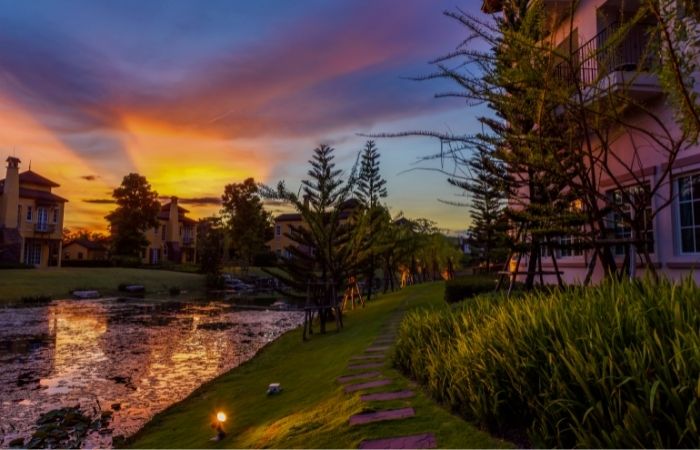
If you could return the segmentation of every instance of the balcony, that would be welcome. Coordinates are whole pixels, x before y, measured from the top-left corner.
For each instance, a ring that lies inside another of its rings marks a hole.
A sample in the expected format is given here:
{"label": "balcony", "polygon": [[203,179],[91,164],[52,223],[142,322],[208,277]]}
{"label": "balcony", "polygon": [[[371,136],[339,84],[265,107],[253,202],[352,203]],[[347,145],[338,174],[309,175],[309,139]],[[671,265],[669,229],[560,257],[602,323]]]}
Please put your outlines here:
{"label": "balcony", "polygon": [[182,246],[192,246],[194,243],[194,238],[191,236],[189,236],[185,235],[182,239]]}
{"label": "balcony", "polygon": [[555,67],[555,76],[569,84],[576,83],[584,87],[584,97],[590,101],[601,100],[609,95],[623,92],[633,100],[642,101],[660,95],[662,91],[657,77],[650,71],[659,56],[648,54],[651,24],[636,24],[623,36],[618,36],[621,24],[617,22],[608,26],[572,53],[573,71],[567,63],[562,63]]}
{"label": "balcony", "polygon": [[35,233],[46,233],[50,234],[53,233],[56,229],[56,225],[54,224],[50,224],[46,222],[38,222],[37,224],[36,222],[34,229]]}

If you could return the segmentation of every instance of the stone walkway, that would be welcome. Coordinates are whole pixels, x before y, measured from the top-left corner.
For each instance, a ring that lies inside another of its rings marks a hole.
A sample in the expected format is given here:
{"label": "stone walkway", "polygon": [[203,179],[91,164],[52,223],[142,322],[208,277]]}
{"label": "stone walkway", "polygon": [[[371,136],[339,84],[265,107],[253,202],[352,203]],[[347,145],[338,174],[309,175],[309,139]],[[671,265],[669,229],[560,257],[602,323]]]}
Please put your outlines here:
{"label": "stone walkway", "polygon": [[[382,375],[377,369],[385,367],[387,357],[391,348],[395,341],[397,328],[404,311],[397,311],[387,322],[379,336],[371,346],[367,348],[363,354],[352,357],[347,369],[353,372],[337,378],[338,383],[344,384],[344,393],[350,393],[388,386],[387,390],[361,394],[360,399],[364,402],[386,401],[412,398],[416,394],[410,390],[393,390],[389,387],[394,381]],[[396,436],[379,439],[365,440],[360,443],[359,449],[431,449],[437,447],[436,438],[432,432],[407,436]],[[350,426],[361,426],[365,424],[407,419],[415,416],[416,412],[411,406],[393,409],[386,409],[353,415],[349,419]]]}

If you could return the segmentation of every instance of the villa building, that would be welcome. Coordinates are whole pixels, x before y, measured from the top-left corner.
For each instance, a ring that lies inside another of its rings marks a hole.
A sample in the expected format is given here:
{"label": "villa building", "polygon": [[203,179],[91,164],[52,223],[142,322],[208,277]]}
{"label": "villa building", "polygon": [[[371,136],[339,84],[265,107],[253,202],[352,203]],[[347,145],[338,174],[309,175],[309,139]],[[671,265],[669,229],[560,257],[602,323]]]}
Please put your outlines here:
{"label": "villa building", "polygon": [[61,265],[62,235],[64,217],[64,207],[67,200],[53,193],[51,189],[59,187],[58,184],[30,170],[19,173],[20,159],[8,156],[5,180],[0,180],[0,262],[23,263],[41,268]]}
{"label": "villa building", "polygon": [[[659,210],[653,218],[645,219],[651,262],[658,272],[675,279],[694,273],[695,279],[700,282],[700,145],[683,146],[675,159],[668,160],[658,142],[647,137],[663,124],[675,135],[681,135],[675,124],[675,110],[668,102],[656,75],[651,70],[650,59],[661,57],[648,53],[650,19],[642,22],[629,30],[619,43],[608,44],[626,18],[633,17],[639,6],[634,1],[610,0],[581,0],[575,3],[567,0],[545,0],[543,4],[553,25],[553,31],[548,38],[558,51],[569,52],[578,68],[565,76],[574,77],[585,87],[583,95],[591,95],[591,101],[608,101],[605,96],[630,96],[635,105],[644,105],[644,110],[634,106],[623,109],[624,119],[636,126],[619,130],[607,144],[615,158],[609,165],[611,174],[601,173],[598,185],[603,198],[623,209],[626,195],[620,193],[632,193],[644,183],[652,186],[659,182],[663,185],[650,200],[648,210]],[[643,276],[645,264],[639,254],[635,254],[628,244],[614,244],[618,242],[632,241],[631,228],[619,214],[611,214],[606,228],[618,266],[627,263],[631,273]],[[565,283],[579,283],[586,278],[595,251],[578,249],[570,244],[554,251],[554,257]],[[541,260],[546,282],[555,283],[554,264],[549,254]],[[502,8],[501,0],[484,0],[481,11],[498,14]],[[509,270],[522,274],[527,269],[527,256],[523,256],[519,268],[513,259]],[[600,280],[604,274],[600,264],[595,264],[592,280]],[[589,135],[590,140],[596,142],[597,136]],[[562,235],[560,242],[566,243],[567,237]],[[606,48],[601,52],[596,52],[596,48]],[[694,20],[687,16],[682,20]]]}
{"label": "villa building", "polygon": [[78,238],[71,241],[64,245],[62,255],[63,261],[103,261],[107,260],[109,254],[108,249],[104,244],[84,238]]}
{"label": "villa building", "polygon": [[189,211],[179,206],[177,197],[171,197],[171,201],[163,205],[157,217],[160,225],[146,231],[146,236],[150,244],[142,255],[143,264],[159,264],[166,261],[177,264],[196,262],[196,221],[186,216]]}

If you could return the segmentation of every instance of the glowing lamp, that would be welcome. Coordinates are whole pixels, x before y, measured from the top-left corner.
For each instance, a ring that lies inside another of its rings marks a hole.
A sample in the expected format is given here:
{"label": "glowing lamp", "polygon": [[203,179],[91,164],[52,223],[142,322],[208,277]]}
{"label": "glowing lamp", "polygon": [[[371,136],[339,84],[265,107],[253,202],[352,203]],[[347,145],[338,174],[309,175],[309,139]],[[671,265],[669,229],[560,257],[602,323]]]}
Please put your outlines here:
{"label": "glowing lamp", "polygon": [[226,422],[227,418],[226,414],[222,411],[218,411],[215,415],[215,423],[212,424],[212,426],[216,431],[216,435],[211,439],[215,441],[219,441],[223,439],[226,435],[222,425]]}
{"label": "glowing lamp", "polygon": [[220,412],[217,413],[216,416],[218,422],[222,423],[226,421],[227,417],[225,413],[220,411]]}

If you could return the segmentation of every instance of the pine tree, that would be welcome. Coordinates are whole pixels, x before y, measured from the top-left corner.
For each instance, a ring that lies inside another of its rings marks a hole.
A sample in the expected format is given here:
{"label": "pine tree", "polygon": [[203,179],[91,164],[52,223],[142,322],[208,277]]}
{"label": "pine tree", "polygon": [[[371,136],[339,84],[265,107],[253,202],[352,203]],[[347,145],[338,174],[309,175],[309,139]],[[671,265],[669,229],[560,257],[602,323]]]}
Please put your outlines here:
{"label": "pine tree", "polygon": [[[311,167],[307,174],[308,178],[302,181],[302,196],[288,190],[283,183],[279,183],[276,192],[267,194],[289,202],[302,217],[302,225],[291,227],[291,231],[285,234],[294,244],[286,248],[291,256],[280,264],[283,274],[273,274],[291,289],[290,295],[300,298],[304,298],[310,286],[323,286],[322,299],[312,299],[318,302],[329,299],[333,305],[337,302],[337,293],[342,292],[350,275],[356,272],[355,262],[357,258],[352,240],[351,225],[341,220],[344,206],[352,191],[354,176],[354,169],[347,181],[342,179],[342,170],[336,169],[332,147],[321,145],[315,149],[310,163]],[[327,312],[319,302],[319,314],[321,325],[321,332],[325,332]]]}
{"label": "pine tree", "polygon": [[366,250],[363,255],[363,260],[358,263],[363,266],[365,282],[365,294],[367,301],[371,300],[373,290],[374,278],[378,263],[378,255],[380,251],[378,247],[379,242],[378,238],[381,228],[386,223],[383,208],[380,204],[381,199],[387,197],[386,180],[380,175],[380,154],[373,140],[367,141],[362,153],[360,170],[355,195],[363,205],[362,218],[357,222],[364,226],[356,228],[358,232],[362,233],[362,245]]}

